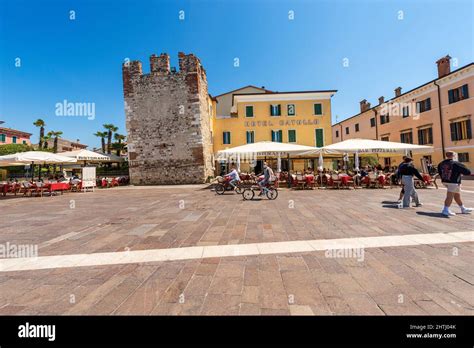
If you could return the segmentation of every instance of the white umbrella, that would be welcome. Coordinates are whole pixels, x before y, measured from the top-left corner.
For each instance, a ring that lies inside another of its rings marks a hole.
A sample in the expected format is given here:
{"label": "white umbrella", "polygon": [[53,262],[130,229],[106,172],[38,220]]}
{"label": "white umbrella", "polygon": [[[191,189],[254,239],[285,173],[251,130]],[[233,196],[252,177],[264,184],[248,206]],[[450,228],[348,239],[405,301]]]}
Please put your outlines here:
{"label": "white umbrella", "polygon": [[308,146],[302,145],[285,143],[266,141],[261,141],[263,142],[258,142],[239,146],[219,151],[217,153],[220,158],[232,155],[241,154],[254,154],[263,156],[265,155],[272,156],[272,155],[276,156],[280,153],[292,154],[297,155],[316,149],[315,147]]}
{"label": "white umbrella", "polygon": [[26,152],[20,152],[18,153],[0,156],[0,165],[21,164],[31,164],[38,163],[43,164],[74,163],[78,161],[76,159],[52,153],[48,152],[38,151],[28,151]]}
{"label": "white umbrella", "polygon": [[322,172],[324,168],[323,167],[324,165],[323,160],[323,156],[322,152],[319,153],[318,166],[318,171]]}
{"label": "white umbrella", "polygon": [[304,154],[318,153],[321,151],[328,154],[337,154],[354,153],[358,152],[359,154],[378,153],[397,153],[404,154],[408,151],[411,151],[415,153],[422,153],[433,152],[433,147],[431,146],[419,145],[375,140],[367,139],[354,139],[350,139],[329,145],[319,149],[315,149]]}
{"label": "white umbrella", "polygon": [[111,158],[109,156],[94,152],[89,150],[83,149],[79,150],[71,151],[59,153],[59,155],[74,158],[79,161],[88,161],[103,162],[110,161]]}

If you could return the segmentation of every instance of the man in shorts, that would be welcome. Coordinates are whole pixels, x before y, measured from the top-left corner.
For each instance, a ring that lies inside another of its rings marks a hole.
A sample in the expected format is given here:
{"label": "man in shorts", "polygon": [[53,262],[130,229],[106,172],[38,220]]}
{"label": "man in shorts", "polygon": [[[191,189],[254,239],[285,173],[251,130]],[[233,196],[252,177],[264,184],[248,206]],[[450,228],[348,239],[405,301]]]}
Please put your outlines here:
{"label": "man in shorts", "polygon": [[447,189],[447,194],[442,214],[446,216],[455,216],[456,214],[449,209],[451,204],[454,199],[459,206],[462,214],[468,214],[472,212],[472,209],[464,207],[461,198],[461,175],[471,175],[471,171],[461,163],[454,160],[455,152],[449,151],[445,154],[447,158],[438,165],[438,172],[441,178],[442,183]]}

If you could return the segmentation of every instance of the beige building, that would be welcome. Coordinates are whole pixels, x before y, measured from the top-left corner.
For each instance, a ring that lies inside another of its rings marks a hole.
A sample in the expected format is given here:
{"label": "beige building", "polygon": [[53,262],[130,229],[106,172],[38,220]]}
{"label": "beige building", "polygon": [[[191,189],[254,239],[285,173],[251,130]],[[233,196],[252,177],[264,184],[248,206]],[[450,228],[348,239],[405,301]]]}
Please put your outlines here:
{"label": "beige building", "polygon": [[[474,113],[474,62],[452,71],[450,65],[450,57],[446,56],[437,61],[438,77],[422,85],[403,93],[401,87],[395,88],[394,97],[385,102],[384,97],[380,97],[377,105],[372,107],[365,99],[360,102],[360,113],[332,125],[332,133],[333,143],[353,138],[365,138],[434,146],[434,153],[414,156],[415,164],[421,168],[421,159],[424,157],[433,164],[437,164],[443,160],[445,150],[452,150],[458,152],[459,160],[471,169],[474,169],[474,144],[472,138],[472,117]],[[395,156],[381,159],[382,164],[389,165],[396,165],[400,163],[401,158]]]}

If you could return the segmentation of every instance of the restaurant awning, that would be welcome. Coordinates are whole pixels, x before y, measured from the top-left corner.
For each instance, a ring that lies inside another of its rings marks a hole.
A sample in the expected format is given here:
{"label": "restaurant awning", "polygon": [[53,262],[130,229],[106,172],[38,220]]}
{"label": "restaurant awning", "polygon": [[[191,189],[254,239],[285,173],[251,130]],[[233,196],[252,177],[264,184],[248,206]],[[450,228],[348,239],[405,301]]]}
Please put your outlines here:
{"label": "restaurant awning", "polygon": [[106,155],[105,155],[88,150],[84,149],[79,149],[81,150],[77,150],[65,152],[60,153],[60,155],[68,157],[74,158],[79,161],[87,161],[102,162],[106,162],[110,161],[110,157]]}
{"label": "restaurant awning", "polygon": [[433,152],[433,147],[429,146],[385,141],[366,139],[350,139],[306,152],[305,155],[320,153],[327,154],[343,154],[347,153],[370,154],[388,154],[392,153],[397,154],[405,154],[411,151],[414,153],[422,153]]}
{"label": "restaurant awning", "polygon": [[78,161],[74,158],[72,158],[48,152],[38,151],[29,151],[25,152],[20,152],[18,153],[0,156],[0,165],[9,166],[7,165],[30,164],[51,164],[70,163],[74,163]]}
{"label": "restaurant awning", "polygon": [[217,152],[217,157],[223,157],[232,155],[243,154],[253,154],[259,156],[276,156],[279,154],[288,154],[299,155],[309,151],[316,150],[317,148],[309,146],[287,143],[276,142],[266,141],[261,141],[263,142],[258,142],[239,146],[223,150]]}

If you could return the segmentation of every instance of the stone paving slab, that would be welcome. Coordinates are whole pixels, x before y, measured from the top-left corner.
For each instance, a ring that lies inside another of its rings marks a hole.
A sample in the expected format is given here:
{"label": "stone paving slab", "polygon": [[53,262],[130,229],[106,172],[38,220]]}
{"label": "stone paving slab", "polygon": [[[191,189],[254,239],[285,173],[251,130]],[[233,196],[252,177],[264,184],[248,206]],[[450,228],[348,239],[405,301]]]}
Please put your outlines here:
{"label": "stone paving slab", "polygon": [[[442,244],[366,248],[363,262],[353,258],[328,258],[323,250],[290,253],[270,243],[259,251],[276,251],[280,254],[238,256],[231,254],[216,257],[211,250],[201,259],[71,268],[0,272],[0,314],[156,314],[189,315],[219,314],[228,315],[291,315],[366,314],[384,315],[405,314],[474,314],[474,242],[458,243],[451,239]],[[439,214],[446,190],[419,190],[420,197],[425,204],[422,208],[402,210],[394,208],[392,203],[398,196],[398,189],[370,190],[331,190],[297,191],[281,190],[278,200],[245,202],[238,195],[228,194],[221,197],[200,186],[180,187],[136,187],[102,190],[91,193],[71,193],[56,197],[0,199],[0,207],[3,217],[0,244],[38,244],[40,256],[173,248],[345,238],[430,234],[473,230],[473,217],[467,214],[445,219]],[[467,206],[474,206],[474,183],[466,182],[463,198]],[[76,208],[70,209],[73,200]]]}

